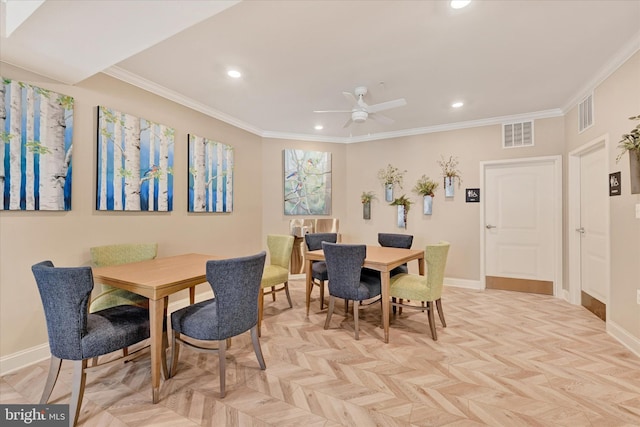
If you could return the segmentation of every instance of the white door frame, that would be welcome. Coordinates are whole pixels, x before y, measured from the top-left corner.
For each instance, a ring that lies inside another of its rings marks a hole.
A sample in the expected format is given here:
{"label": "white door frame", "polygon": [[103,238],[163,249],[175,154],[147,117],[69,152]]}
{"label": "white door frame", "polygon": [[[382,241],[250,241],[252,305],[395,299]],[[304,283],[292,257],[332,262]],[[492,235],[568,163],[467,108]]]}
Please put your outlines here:
{"label": "white door frame", "polygon": [[[568,221],[567,238],[569,249],[568,259],[569,263],[568,269],[569,285],[568,293],[565,297],[570,303],[580,305],[581,301],[581,261],[580,256],[581,248],[580,234],[574,231],[580,227],[581,208],[580,203],[580,170],[581,156],[594,150],[604,149],[606,170],[609,170],[609,134],[604,134],[571,151],[568,156]],[[605,214],[606,221],[609,226],[606,231],[605,240],[605,249],[607,256],[605,277],[608,282],[610,278],[610,209],[607,208]],[[606,318],[609,319],[609,304],[607,304]],[[609,291],[608,300],[610,300],[610,282],[606,284]]]}
{"label": "white door frame", "polygon": [[562,241],[563,237],[562,228],[562,155],[552,156],[536,157],[490,161],[484,161],[480,162],[480,181],[481,195],[484,194],[485,196],[481,197],[480,216],[480,274],[481,288],[486,289],[486,268],[485,264],[486,260],[485,225],[485,213],[486,186],[485,177],[486,169],[493,166],[502,165],[511,165],[516,166],[528,164],[544,163],[553,162],[554,166],[554,175],[553,179],[554,185],[553,206],[548,207],[554,212],[554,269],[553,274],[554,288],[553,292],[556,297],[561,296],[562,286]]}

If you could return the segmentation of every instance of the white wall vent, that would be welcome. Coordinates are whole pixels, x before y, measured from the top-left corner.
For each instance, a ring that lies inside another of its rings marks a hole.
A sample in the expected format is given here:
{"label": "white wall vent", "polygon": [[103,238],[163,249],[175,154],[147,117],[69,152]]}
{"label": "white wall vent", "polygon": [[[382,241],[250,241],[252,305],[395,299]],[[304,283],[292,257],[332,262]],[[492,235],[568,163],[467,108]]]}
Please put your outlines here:
{"label": "white wall vent", "polygon": [[522,122],[503,124],[503,148],[529,147],[534,145],[533,130],[533,121],[525,121],[527,122]]}
{"label": "white wall vent", "polygon": [[579,105],[579,132],[582,132],[586,129],[593,125],[593,94],[589,94]]}

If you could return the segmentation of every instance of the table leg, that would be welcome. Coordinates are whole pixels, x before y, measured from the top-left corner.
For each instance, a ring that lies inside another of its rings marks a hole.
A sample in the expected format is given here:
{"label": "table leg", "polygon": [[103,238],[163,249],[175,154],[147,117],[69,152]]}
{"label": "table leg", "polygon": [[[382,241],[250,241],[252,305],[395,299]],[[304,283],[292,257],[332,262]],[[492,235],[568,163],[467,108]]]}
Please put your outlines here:
{"label": "table leg", "polygon": [[390,271],[380,272],[381,278],[381,287],[382,309],[382,315],[384,335],[384,342],[387,343],[389,342],[389,329],[390,317],[389,319],[390,311],[389,309],[390,305]]}
{"label": "table leg", "polygon": [[313,284],[312,283],[312,271],[311,273],[312,265],[312,260],[305,260],[305,266],[306,288],[306,312],[307,318],[309,314],[310,304],[311,292]]}
{"label": "table leg", "polygon": [[149,304],[150,328],[151,371],[152,378],[152,401],[155,405],[159,400],[159,392],[162,357],[162,343],[164,312],[164,299],[162,298],[157,300],[150,299]]}
{"label": "table leg", "polygon": [[190,304],[194,305],[195,301],[196,287],[194,286],[193,286],[189,288],[189,298]]}
{"label": "table leg", "polygon": [[422,257],[418,259],[419,275],[424,275],[425,273],[425,265],[424,254]]}

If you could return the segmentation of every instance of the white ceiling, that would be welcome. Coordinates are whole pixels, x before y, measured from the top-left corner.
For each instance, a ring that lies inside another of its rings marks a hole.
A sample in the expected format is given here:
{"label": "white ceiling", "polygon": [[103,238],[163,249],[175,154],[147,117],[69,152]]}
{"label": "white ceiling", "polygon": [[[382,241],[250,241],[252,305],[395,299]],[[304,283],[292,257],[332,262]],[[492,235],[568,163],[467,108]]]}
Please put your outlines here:
{"label": "white ceiling", "polygon": [[[467,8],[453,11],[445,0],[431,1],[169,1],[46,0],[8,37],[0,36],[0,60],[73,85],[101,71],[263,136],[346,142],[405,135],[520,119],[556,116],[567,111],[640,47],[640,0],[473,1]],[[343,129],[349,113],[318,114],[312,110],[347,110],[352,107],[342,93],[363,85],[370,89],[365,99],[369,105],[404,97],[408,105],[383,112],[396,122],[385,126],[370,120]],[[225,70],[235,66],[244,73],[240,80],[229,79]],[[449,106],[458,99],[466,103],[457,111]],[[314,130],[314,124],[324,124],[324,130]],[[8,14],[3,3],[2,19]]]}

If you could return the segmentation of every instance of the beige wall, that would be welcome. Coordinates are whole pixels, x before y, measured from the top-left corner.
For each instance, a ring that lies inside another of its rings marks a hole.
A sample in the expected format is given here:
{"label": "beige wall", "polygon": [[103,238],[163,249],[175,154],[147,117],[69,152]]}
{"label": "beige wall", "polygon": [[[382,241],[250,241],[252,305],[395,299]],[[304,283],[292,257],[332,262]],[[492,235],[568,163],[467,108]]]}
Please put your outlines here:
{"label": "beige wall", "polygon": [[[631,130],[628,116],[640,114],[640,53],[631,59],[595,90],[595,126],[582,134],[577,134],[577,112],[573,108],[566,116],[535,121],[535,147],[505,150],[501,148],[501,127],[496,125],[354,144],[336,144],[261,138],[103,75],[96,76],[72,87],[58,84],[0,62],[0,75],[36,84],[75,97],[73,210],[69,212],[0,212],[0,358],[46,343],[46,331],[39,296],[29,269],[32,263],[51,258],[58,265],[88,264],[90,246],[120,242],[157,241],[160,245],[160,255],[196,251],[240,255],[255,252],[265,247],[265,235],[269,233],[288,233],[289,217],[283,214],[282,153],[286,147],[331,152],[333,176],[332,217],[339,218],[343,241],[375,244],[378,232],[404,232],[415,235],[414,247],[422,247],[428,242],[446,239],[452,243],[446,276],[455,279],[480,280],[479,204],[465,204],[463,188],[480,187],[480,161],[564,154],[566,178],[566,158],[569,151],[603,134],[609,134],[610,171],[622,170],[624,177],[628,177],[628,160],[615,164],[618,136]],[[169,125],[176,129],[174,210],[169,213],[120,213],[95,211],[96,105],[103,105]],[[612,260],[610,315],[635,341],[640,340],[640,309],[635,303],[635,290],[640,287],[640,221],[633,218],[634,205],[640,202],[640,195],[629,195],[628,182],[623,179],[624,195],[610,199]],[[186,141],[189,131],[235,146],[234,212],[230,214],[190,214],[186,213],[187,163]],[[454,199],[445,199],[442,184],[436,191],[433,215],[424,217],[419,196],[410,191],[422,173],[440,181],[440,171],[437,161],[441,156],[459,156],[463,182]],[[409,215],[407,231],[396,228],[396,210],[385,203],[376,172],[389,163],[407,170],[403,192],[415,202]],[[374,190],[379,200],[373,201],[371,221],[363,221],[360,193]]]}
{"label": "beige wall", "polygon": [[[45,343],[47,338],[41,302],[30,270],[31,264],[50,258],[56,265],[66,266],[85,265],[89,263],[89,247],[122,242],[159,242],[159,256],[188,252],[240,255],[254,253],[265,247],[262,237],[262,140],[257,136],[103,75],[95,76],[73,87],[57,84],[0,62],[0,76],[24,81],[75,97],[74,126],[72,210],[67,212],[38,212],[0,211],[0,357]],[[102,105],[175,127],[174,170],[174,210],[167,213],[99,212],[95,211],[96,149],[97,105]],[[187,214],[187,135],[189,131],[233,146],[235,150],[234,212],[230,214]],[[200,286],[198,292],[206,291],[206,286]]]}
{"label": "beige wall", "polygon": [[611,262],[610,293],[608,320],[640,341],[640,306],[636,302],[636,293],[640,288],[640,219],[635,218],[635,205],[640,203],[640,194],[630,195],[629,168],[628,153],[616,164],[616,158],[620,152],[618,145],[622,134],[628,133],[638,123],[627,118],[640,114],[640,50],[594,90],[594,125],[580,134],[577,132],[578,126],[577,108],[573,108],[566,116],[566,128],[567,153],[597,138],[604,136],[608,137],[609,173],[622,171],[622,196],[609,197]]}

